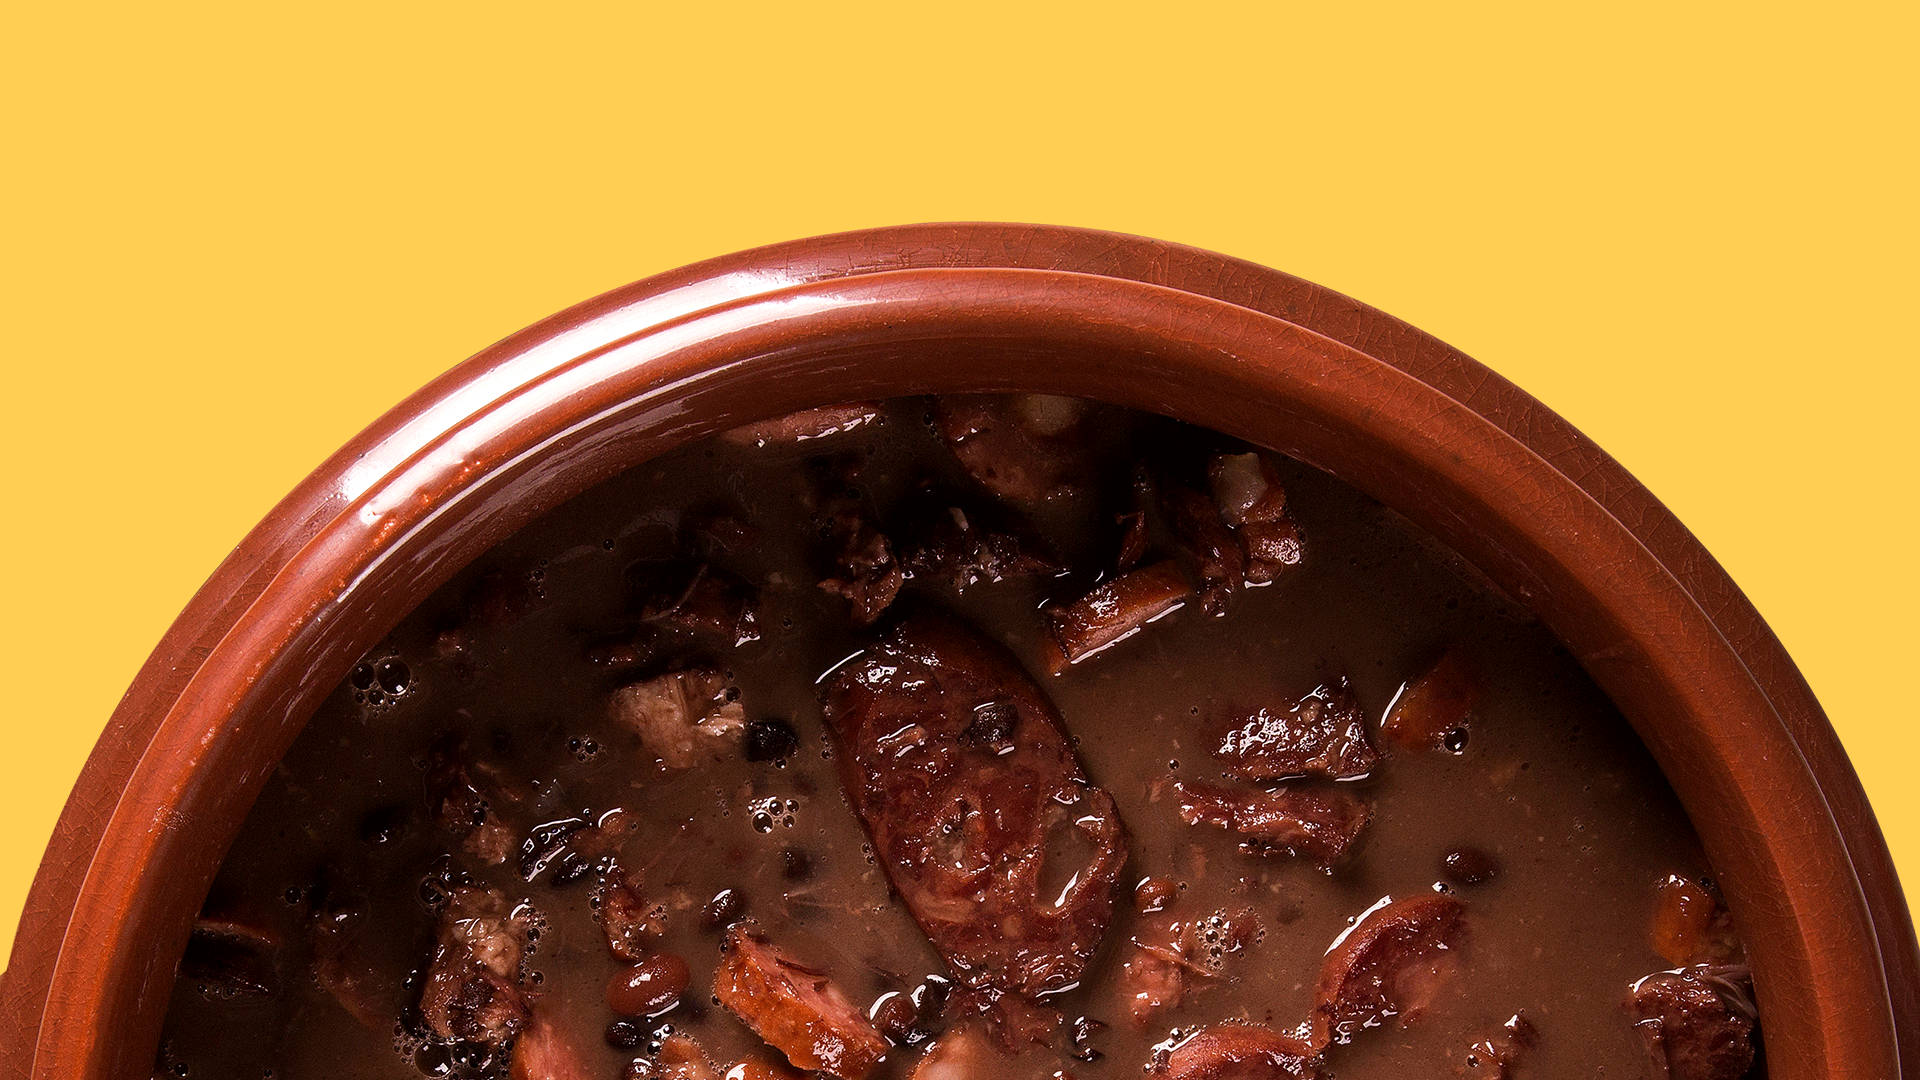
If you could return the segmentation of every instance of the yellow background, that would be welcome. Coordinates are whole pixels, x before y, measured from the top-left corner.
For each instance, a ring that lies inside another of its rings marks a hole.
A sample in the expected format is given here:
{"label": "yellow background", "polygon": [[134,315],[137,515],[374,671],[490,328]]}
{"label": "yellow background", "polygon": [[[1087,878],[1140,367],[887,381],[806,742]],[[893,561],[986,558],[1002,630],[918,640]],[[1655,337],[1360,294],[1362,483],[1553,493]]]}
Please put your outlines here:
{"label": "yellow background", "polygon": [[931,219],[1027,219],[1147,233],[1254,259],[1338,288],[1436,333],[1513,379],[1595,437],[1672,506],[1747,589],[1811,678],[1866,780],[1908,879],[1920,880],[1914,545],[1916,211],[1913,5],[1618,4],[1056,7],[1029,3],[820,7],[334,4],[16,4],[0,51],[4,452],[0,703],[0,932],[9,942],[27,884],[81,761],[142,658],[220,557],[306,470],[395,401],[452,363],[543,314],[636,277],[749,245],[853,227]]}

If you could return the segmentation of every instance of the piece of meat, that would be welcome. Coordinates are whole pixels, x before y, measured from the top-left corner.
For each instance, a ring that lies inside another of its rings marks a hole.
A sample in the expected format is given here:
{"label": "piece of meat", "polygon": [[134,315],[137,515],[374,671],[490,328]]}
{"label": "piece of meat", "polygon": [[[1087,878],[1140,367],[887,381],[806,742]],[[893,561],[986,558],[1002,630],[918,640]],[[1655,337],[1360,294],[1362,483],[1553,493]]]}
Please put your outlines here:
{"label": "piece of meat", "polygon": [[825,973],[792,960],[758,934],[751,924],[737,923],[728,931],[723,959],[715,977],[714,993],[724,1005],[797,1068],[825,1072],[842,1080],[861,1080],[886,1054],[890,1045]]}
{"label": "piece of meat", "polygon": [[989,987],[964,987],[951,995],[946,1004],[945,1013],[959,1023],[972,1023],[983,1028],[994,1044],[1005,1054],[1016,1055],[1038,1046],[1050,1046],[1065,1021],[1064,1014],[1058,1009],[1029,997]]}
{"label": "piece of meat", "polygon": [[1316,993],[1316,1006],[1308,1024],[1315,1041],[1345,1043],[1361,1030],[1397,1017],[1404,1023],[1416,1018],[1427,1006],[1450,971],[1464,938],[1463,903],[1448,894],[1428,894],[1381,902],[1367,912],[1332,945],[1324,959]]}
{"label": "piece of meat", "polygon": [[1213,753],[1231,776],[1266,783],[1310,774],[1346,780],[1365,776],[1378,765],[1379,755],[1367,733],[1366,720],[1348,681],[1344,678],[1315,688],[1283,711],[1262,706],[1235,718]]}
{"label": "piece of meat", "polygon": [[1175,532],[1182,547],[1195,562],[1200,580],[1199,594],[1203,610],[1212,615],[1223,615],[1228,602],[1246,581],[1247,562],[1239,538],[1227,528],[1214,504],[1200,493],[1184,488],[1174,488],[1165,495]]}
{"label": "piece of meat", "polygon": [[1178,565],[1169,561],[1138,568],[1103,583],[1072,603],[1046,609],[1052,646],[1045,660],[1050,673],[1056,674],[1138,632],[1144,626],[1180,608],[1195,592]]}
{"label": "piece of meat", "polygon": [[435,751],[427,779],[435,818],[468,856],[487,866],[503,865],[516,851],[520,843],[514,831],[501,817],[496,807],[503,797],[499,786],[476,777],[474,769],[446,749]]}
{"label": "piece of meat", "polygon": [[227,918],[209,918],[204,915],[195,921],[179,970],[182,980],[197,984],[203,994],[217,999],[264,998],[277,993],[279,981],[275,960],[280,944],[279,935],[260,924]]}
{"label": "piece of meat", "polygon": [[503,1046],[526,1025],[530,1015],[529,1003],[520,983],[528,938],[528,917],[523,908],[513,908],[499,891],[464,885],[453,892],[444,911],[420,1004],[421,1015],[432,1033],[442,1040],[474,1042],[495,1048]]}
{"label": "piece of meat", "polygon": [[1511,1080],[1526,1053],[1537,1042],[1537,1030],[1523,1014],[1515,1013],[1496,1031],[1470,1045],[1457,1066],[1456,1075],[1467,1078],[1487,1078],[1491,1080]]}
{"label": "piece of meat", "polygon": [[1654,949],[1665,961],[1678,967],[1708,962],[1724,964],[1744,962],[1744,949],[1733,929],[1730,916],[1714,894],[1698,881],[1679,875],[1670,875],[1657,886],[1655,908],[1650,937]]}
{"label": "piece of meat", "polygon": [[326,903],[310,913],[308,928],[315,982],[360,1024],[376,1032],[392,1027],[395,989],[366,956],[362,945],[367,922],[364,908],[356,903]]}
{"label": "piece of meat", "polygon": [[666,909],[662,904],[648,902],[640,893],[630,875],[617,867],[601,875],[594,896],[594,914],[604,933],[610,954],[629,963],[637,962],[652,953],[652,947],[664,933]]}
{"label": "piece of meat", "polygon": [[1059,1057],[1050,1050],[1039,1048],[1017,1053],[1009,1053],[978,1025],[963,1025],[942,1034],[930,1044],[909,1075],[909,1080],[1071,1080],[1071,1075],[1061,1070]]}
{"label": "piece of meat", "polygon": [[1311,1080],[1321,1075],[1318,1054],[1309,1042],[1293,1034],[1277,1031],[1267,1026],[1243,1022],[1226,1022],[1202,1028],[1175,1045],[1149,1068],[1149,1075],[1172,1080]]}
{"label": "piece of meat", "polygon": [[670,672],[619,688],[612,694],[610,709],[612,722],[636,732],[647,749],[669,769],[684,769],[737,752],[746,726],[745,712],[736,689],[722,672],[707,668],[692,668]]}
{"label": "piece of meat", "polygon": [[1230,961],[1257,941],[1264,929],[1258,916],[1251,908],[1223,909],[1196,919],[1179,919],[1165,911],[1141,919],[1129,942],[1131,950],[1123,963],[1120,984],[1128,1013],[1136,1027],[1145,1028],[1165,1011],[1180,1005],[1194,981],[1219,978]]}
{"label": "piece of meat", "polygon": [[1077,398],[1031,395],[944,395],[935,400],[935,426],[963,468],[987,490],[1015,505],[1032,509],[1054,499],[1070,496],[1091,469],[1091,455],[1086,442],[1077,436],[1091,405]]}
{"label": "piece of meat", "polygon": [[509,1074],[510,1080],[591,1080],[595,1073],[589,1066],[581,1049],[540,1010],[534,1009],[525,1027],[514,1040]]}
{"label": "piece of meat", "polygon": [[1220,516],[1236,532],[1244,557],[1246,582],[1257,584],[1270,582],[1287,567],[1299,564],[1304,553],[1301,532],[1288,511],[1286,493],[1271,459],[1258,453],[1216,455],[1208,464],[1208,484]]}
{"label": "piece of meat", "polygon": [[758,615],[759,593],[753,586],[710,562],[675,561],[638,563],[628,569],[628,578],[639,604],[641,619],[653,628],[687,635],[734,648],[760,639]]}
{"label": "piece of meat", "polygon": [[1464,731],[1480,692],[1479,679],[1459,651],[1449,651],[1424,673],[1404,686],[1389,706],[1382,727],[1382,737],[1397,746],[1412,750],[1447,748],[1448,739]]}
{"label": "piece of meat", "polygon": [[879,402],[852,402],[808,409],[766,420],[749,423],[723,432],[720,437],[724,441],[738,445],[761,447],[778,446],[794,446],[853,432],[868,426],[880,418],[882,407]]}
{"label": "piece of meat", "polygon": [[991,584],[1013,577],[1058,573],[1061,568],[1058,563],[1038,553],[1035,545],[1014,532],[982,522],[983,512],[945,503],[931,507],[911,526],[901,562],[908,577],[915,581],[937,584],[958,595],[977,584]]}
{"label": "piece of meat", "polygon": [[1656,1070],[1668,1080],[1739,1080],[1752,1067],[1756,1053],[1753,1040],[1755,1016],[1748,973],[1745,967],[1703,964],[1644,977],[1633,985],[1628,1005],[1636,1030],[1642,1035]]}
{"label": "piece of meat", "polygon": [[909,619],[835,670],[822,688],[824,709],[844,787],[896,892],[963,984],[1032,996],[1060,989],[1079,979],[1112,918],[1114,888],[1126,860],[1127,842],[1111,796],[1088,781],[1051,704],[1004,650],[953,621],[922,615]]}
{"label": "piece of meat", "polygon": [[[661,1040],[649,1070],[638,1074],[649,1080],[724,1080],[697,1041],[684,1033],[675,1033]],[[636,1076],[630,1071],[629,1076]]]}
{"label": "piece of meat", "polygon": [[789,1067],[769,1062],[756,1058],[748,1058],[737,1063],[727,1070],[723,1080],[804,1080],[803,1075]]}
{"label": "piece of meat", "polygon": [[1356,796],[1333,787],[1285,787],[1272,791],[1195,782],[1176,785],[1182,819],[1191,825],[1206,824],[1232,831],[1241,838],[1241,848],[1251,854],[1304,857],[1325,868],[1337,863],[1355,843],[1370,817],[1370,808]]}
{"label": "piece of meat", "polygon": [[820,580],[818,588],[847,599],[853,621],[865,627],[876,621],[897,596],[905,581],[904,569],[896,559],[890,539],[867,520],[865,516],[851,509],[844,509],[832,514],[833,532],[837,548],[835,559],[836,576]]}

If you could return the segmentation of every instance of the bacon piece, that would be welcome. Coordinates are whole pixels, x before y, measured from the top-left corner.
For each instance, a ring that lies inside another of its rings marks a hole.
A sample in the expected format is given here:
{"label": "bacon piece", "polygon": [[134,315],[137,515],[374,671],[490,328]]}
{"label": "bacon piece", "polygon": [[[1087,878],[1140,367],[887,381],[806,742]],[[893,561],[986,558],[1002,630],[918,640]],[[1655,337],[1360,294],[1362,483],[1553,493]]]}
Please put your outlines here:
{"label": "bacon piece", "polygon": [[1213,752],[1232,776],[1267,783],[1310,774],[1345,780],[1367,775],[1379,764],[1379,754],[1367,734],[1365,717],[1347,679],[1343,678],[1312,690],[1283,712],[1262,706],[1237,718]]}
{"label": "bacon piece", "polygon": [[857,431],[875,422],[881,415],[881,405],[876,402],[852,402],[803,410],[767,420],[753,422],[722,432],[720,439],[738,445],[761,447],[776,446],[794,446]]}
{"label": "bacon piece", "polygon": [[1257,914],[1247,907],[1231,911],[1222,909],[1199,919],[1177,919],[1165,912],[1142,919],[1130,942],[1133,950],[1124,962],[1120,982],[1134,1026],[1144,1028],[1162,1012],[1181,1004],[1193,979],[1219,978],[1230,960],[1255,942],[1264,930]]}
{"label": "bacon piece", "polygon": [[782,953],[746,923],[736,923],[728,933],[725,953],[715,979],[715,993],[722,1003],[797,1068],[823,1071],[843,1080],[860,1080],[887,1054],[888,1042],[823,972],[799,964]]}
{"label": "bacon piece", "polygon": [[1356,797],[1338,789],[1286,787],[1272,792],[1203,783],[1176,784],[1182,817],[1188,824],[1206,824],[1232,831],[1242,837],[1241,849],[1251,854],[1305,857],[1326,868],[1339,861],[1352,846],[1371,816],[1368,806]]}
{"label": "bacon piece", "polygon": [[454,892],[443,915],[420,1004],[421,1015],[434,1034],[443,1040],[478,1042],[494,1048],[501,1047],[527,1024],[531,1012],[520,982],[529,929],[525,913],[509,907],[504,895],[495,890],[464,886]]}
{"label": "bacon piece", "polygon": [[1655,950],[1666,962],[1679,966],[1708,962],[1735,963],[1744,962],[1744,949],[1734,933],[1729,915],[1712,892],[1694,879],[1671,874],[1657,886],[1655,910],[1650,937]]}
{"label": "bacon piece", "polygon": [[543,1014],[535,1010],[526,1026],[514,1040],[509,1076],[511,1080],[588,1080],[593,1075],[580,1048]]}
{"label": "bacon piece", "polygon": [[1303,544],[1300,531],[1288,511],[1286,494],[1272,461],[1262,454],[1216,455],[1208,465],[1209,486],[1221,517],[1236,532],[1244,554],[1246,581],[1257,584],[1268,583],[1288,566],[1298,565],[1303,556]]}
{"label": "bacon piece", "polygon": [[1086,401],[1049,395],[945,395],[935,400],[935,425],[963,468],[983,487],[1011,503],[1028,508],[1070,495],[1091,464],[1088,448],[1077,434],[1091,406]]}
{"label": "bacon piece", "polygon": [[1628,1007],[1636,1029],[1643,1037],[1655,1067],[1670,1080],[1740,1080],[1752,1066],[1755,1055],[1753,1037],[1755,1012],[1745,967],[1702,964],[1647,976],[1633,985]]}
{"label": "bacon piece", "polygon": [[1321,1075],[1318,1054],[1310,1043],[1296,1035],[1245,1022],[1226,1022],[1203,1028],[1172,1047],[1148,1074],[1171,1080],[1311,1080]]}
{"label": "bacon piece", "polygon": [[1427,671],[1403,687],[1390,706],[1382,726],[1382,736],[1394,744],[1411,750],[1444,748],[1450,734],[1464,730],[1480,691],[1478,678],[1459,652],[1449,651]]}
{"label": "bacon piece", "polygon": [[1182,606],[1195,592],[1176,563],[1162,562],[1133,570],[1100,585],[1071,604],[1047,609],[1053,647],[1047,658],[1048,671],[1054,675],[1137,632],[1146,625]]}
{"label": "bacon piece", "polygon": [[727,755],[737,749],[746,727],[744,707],[739,703],[738,692],[724,675],[714,669],[698,668],[670,672],[616,689],[610,703],[612,721],[637,733],[645,745],[668,769],[683,769]]}
{"label": "bacon piece", "polygon": [[823,704],[844,786],[895,889],[962,984],[1030,995],[1057,990],[1078,980],[1111,920],[1114,888],[1127,855],[1124,832],[1110,795],[1089,783],[1051,705],[1004,650],[951,621],[917,615],[838,668],[823,687]]}
{"label": "bacon piece", "polygon": [[1348,1042],[1356,1032],[1397,1016],[1403,1024],[1422,1013],[1446,974],[1463,938],[1463,903],[1448,894],[1429,894],[1382,902],[1371,909],[1335,942],[1325,957],[1317,987],[1316,1006],[1308,1024],[1316,1041]]}

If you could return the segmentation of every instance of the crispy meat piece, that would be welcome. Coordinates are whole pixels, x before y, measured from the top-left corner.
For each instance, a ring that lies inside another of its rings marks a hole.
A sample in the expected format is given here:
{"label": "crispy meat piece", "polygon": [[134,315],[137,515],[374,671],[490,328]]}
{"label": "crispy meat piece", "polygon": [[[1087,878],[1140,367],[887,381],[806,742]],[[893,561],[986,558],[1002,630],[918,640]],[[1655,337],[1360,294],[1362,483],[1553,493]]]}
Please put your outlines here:
{"label": "crispy meat piece", "polygon": [[497,1049],[526,1026],[531,1011],[520,983],[528,936],[526,913],[510,907],[504,895],[495,890],[464,886],[455,890],[444,912],[420,1004],[421,1013],[430,1030],[442,1040],[477,1042]]}
{"label": "crispy meat piece", "polygon": [[798,964],[760,936],[750,924],[739,923],[728,932],[724,957],[715,978],[715,993],[722,1003],[797,1068],[825,1072],[842,1080],[860,1080],[887,1054],[888,1042],[823,972]]}
{"label": "crispy meat piece", "polygon": [[1114,888],[1128,852],[1124,832],[1110,795],[1088,781],[1052,706],[1005,651],[954,622],[924,615],[911,618],[833,672],[822,690],[826,720],[837,745],[842,782],[895,889],[963,984],[1029,995],[1058,989],[1078,980],[1111,920]]}
{"label": "crispy meat piece", "polygon": [[1479,679],[1458,651],[1449,651],[1426,672],[1403,687],[1390,706],[1382,726],[1382,736],[1391,743],[1411,750],[1444,748],[1449,734],[1464,729],[1480,692]]}
{"label": "crispy meat piece", "polygon": [[656,629],[681,633],[731,646],[743,645],[759,639],[758,614],[759,592],[751,585],[723,569],[706,562],[670,561],[639,563],[629,569],[628,576],[639,603],[642,620]]}
{"label": "crispy meat piece", "polygon": [[1241,849],[1251,854],[1301,856],[1327,868],[1340,860],[1352,846],[1370,818],[1370,809],[1359,798],[1333,787],[1284,787],[1273,792],[1197,782],[1174,785],[1180,800],[1181,817],[1189,824],[1206,824],[1232,831],[1242,837]]}
{"label": "crispy meat piece", "polygon": [[1228,1022],[1205,1027],[1175,1045],[1149,1070],[1149,1074],[1171,1080],[1310,1080],[1321,1076],[1318,1055],[1311,1043],[1293,1034],[1280,1032],[1264,1025],[1242,1022]]}
{"label": "crispy meat piece", "polygon": [[646,747],[669,769],[683,769],[730,754],[739,747],[746,725],[744,708],[738,700],[738,691],[721,672],[706,668],[694,668],[667,673],[622,687],[613,693],[610,706],[613,721],[636,732]]}
{"label": "crispy meat piece", "polygon": [[837,576],[821,580],[817,587],[847,599],[855,623],[864,626],[874,623],[897,596],[905,581],[904,569],[896,559],[890,539],[856,510],[843,509],[832,515],[833,531],[837,541],[835,560]]}
{"label": "crispy meat piece", "polygon": [[1448,972],[1463,940],[1463,903],[1448,894],[1429,894],[1382,902],[1364,914],[1327,952],[1318,983],[1315,1008],[1309,1023],[1315,1041],[1348,1042],[1356,1032],[1397,1016],[1404,1024],[1424,1010]]}
{"label": "crispy meat piece", "polygon": [[1261,584],[1271,581],[1286,568],[1300,563],[1303,553],[1302,535],[1287,510],[1287,497],[1272,461],[1261,454],[1216,455],[1209,463],[1207,480],[1220,516],[1236,533],[1244,556],[1246,582]]}
{"label": "crispy meat piece", "polygon": [[1741,966],[1700,964],[1675,971],[1652,974],[1634,984],[1628,1006],[1635,1028],[1644,1038],[1656,1070],[1671,1080],[1740,1080],[1753,1065],[1755,1054],[1753,1039],[1755,1013],[1747,969]]}
{"label": "crispy meat piece", "polygon": [[1744,948],[1734,933],[1730,916],[1714,894],[1698,881],[1679,875],[1670,875],[1657,886],[1651,941],[1655,951],[1666,961],[1677,966],[1710,962],[1724,964],[1745,962]]}
{"label": "crispy meat piece", "polygon": [[1373,771],[1380,757],[1366,731],[1366,720],[1348,681],[1344,678],[1316,688],[1283,711],[1262,706],[1236,718],[1213,753],[1231,776],[1267,783],[1309,774],[1339,779],[1357,778]]}
{"label": "crispy meat piece", "polygon": [[760,447],[797,445],[857,431],[875,422],[881,416],[881,405],[876,402],[852,402],[808,409],[766,420],[745,424],[722,433],[720,439],[734,444]]}
{"label": "crispy meat piece", "polygon": [[546,1016],[536,1009],[532,1012],[530,1020],[514,1041],[509,1076],[511,1080],[588,1080],[593,1074],[581,1050]]}
{"label": "crispy meat piece", "polygon": [[1053,647],[1046,661],[1050,673],[1056,674],[1139,631],[1142,627],[1181,607],[1195,592],[1176,563],[1160,562],[1136,569],[1103,583],[1073,603],[1046,609]]}
{"label": "crispy meat piece", "polygon": [[1070,494],[1090,465],[1088,447],[1076,435],[1091,405],[1077,398],[1031,395],[947,395],[935,399],[935,425],[963,468],[987,490],[1015,505],[1031,508]]}
{"label": "crispy meat piece", "polygon": [[1196,919],[1179,919],[1165,911],[1141,919],[1129,943],[1132,949],[1124,962],[1120,982],[1134,1026],[1146,1028],[1161,1012],[1180,1005],[1193,981],[1218,978],[1231,960],[1257,941],[1264,929],[1258,916],[1251,908],[1217,911]]}
{"label": "crispy meat piece", "polygon": [[1456,1075],[1467,1078],[1487,1078],[1491,1080],[1511,1080],[1520,1062],[1537,1040],[1537,1030],[1523,1014],[1515,1013],[1496,1031],[1470,1045],[1456,1069]]}

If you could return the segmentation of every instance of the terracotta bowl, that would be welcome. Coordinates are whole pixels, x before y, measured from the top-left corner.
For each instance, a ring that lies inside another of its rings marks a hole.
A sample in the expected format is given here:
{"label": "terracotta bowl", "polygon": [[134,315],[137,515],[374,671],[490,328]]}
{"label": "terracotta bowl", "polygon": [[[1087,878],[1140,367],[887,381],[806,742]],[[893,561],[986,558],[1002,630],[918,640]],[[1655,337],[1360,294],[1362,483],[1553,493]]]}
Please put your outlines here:
{"label": "terracotta bowl", "polygon": [[1025,390],[1083,395],[1207,425],[1311,462],[1398,509],[1460,551],[1551,625],[1632,720],[1690,811],[1752,952],[1771,1075],[1778,1080],[1920,1076],[1920,956],[1890,858],[1859,784],[1814,697],[1758,614],[1690,534],[1617,464],[1539,403],[1445,344],[1348,298],[1274,271],[1194,249],[1103,233],[1004,224],[888,228],[758,249],[640,282],[563,312],[483,352],[408,399],[319,468],[225,560],[163,639],[121,703],[64,811],[32,892],[0,997],[0,1075],[66,1080],[146,1077],[189,924],[262,782],[329,688],[421,599],[463,565],[531,519],[598,481],[683,443],[742,422],[839,400],[941,391]]}

